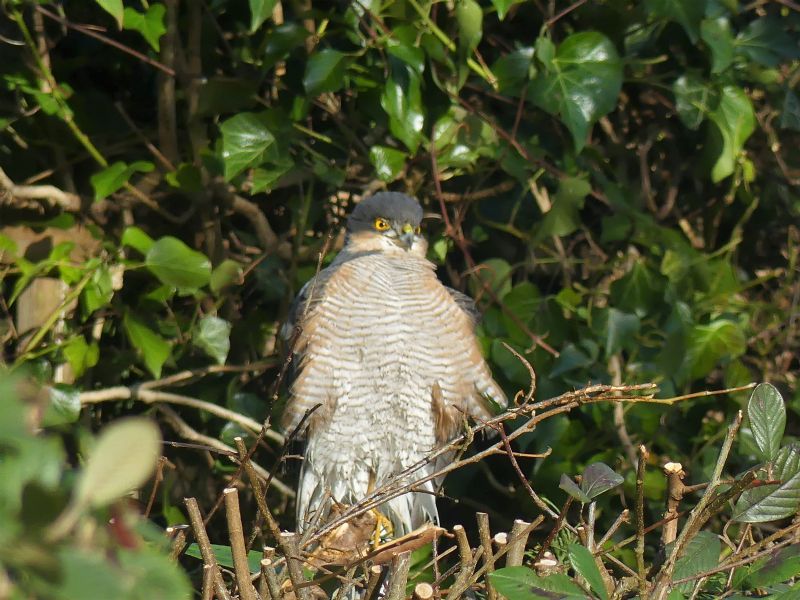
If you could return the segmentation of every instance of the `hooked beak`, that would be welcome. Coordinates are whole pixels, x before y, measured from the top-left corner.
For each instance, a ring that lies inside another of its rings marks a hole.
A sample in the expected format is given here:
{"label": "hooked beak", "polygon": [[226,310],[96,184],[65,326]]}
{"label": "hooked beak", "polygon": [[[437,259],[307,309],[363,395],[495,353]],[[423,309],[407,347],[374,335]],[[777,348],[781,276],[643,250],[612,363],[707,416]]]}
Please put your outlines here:
{"label": "hooked beak", "polygon": [[403,225],[401,229],[397,231],[397,238],[401,245],[407,250],[411,248],[416,238],[416,234],[414,228],[411,224],[407,223]]}

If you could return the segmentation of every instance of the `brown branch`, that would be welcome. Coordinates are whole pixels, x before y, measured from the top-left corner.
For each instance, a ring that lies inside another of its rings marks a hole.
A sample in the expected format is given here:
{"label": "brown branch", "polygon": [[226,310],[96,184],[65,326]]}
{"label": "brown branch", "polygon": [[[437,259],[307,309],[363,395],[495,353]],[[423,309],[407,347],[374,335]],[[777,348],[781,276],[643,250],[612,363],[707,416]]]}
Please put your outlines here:
{"label": "brown branch", "polygon": [[635,552],[636,556],[638,582],[640,598],[648,598],[648,584],[646,576],[644,557],[645,542],[644,525],[644,484],[646,465],[649,457],[649,453],[644,445],[640,445],[638,449],[637,478],[636,476],[636,537],[637,539]]}
{"label": "brown branch", "polygon": [[663,516],[667,521],[662,531],[662,544],[666,545],[672,542],[676,539],[678,528],[678,523],[677,516],[679,512],[679,506],[685,493],[686,487],[683,483],[685,473],[680,463],[675,463],[671,462],[664,465],[663,471],[667,479],[667,493],[666,510]]}
{"label": "brown branch", "polygon": [[226,517],[234,567],[240,600],[256,600],[256,592],[251,583],[249,567],[238,498],[238,490],[234,488],[226,488],[223,492],[225,500]]}
{"label": "brown branch", "polygon": [[40,201],[52,207],[57,207],[70,212],[78,212],[81,208],[81,200],[78,195],[64,191],[52,185],[16,185],[0,167],[0,204],[7,204],[22,208],[40,208],[42,203],[30,201]]}
{"label": "brown branch", "polygon": [[219,599],[224,600],[231,600],[231,596],[228,592],[221,574],[213,549],[212,549],[199,507],[195,498],[185,498],[184,501],[201,554],[203,558],[204,564],[208,566],[211,572],[210,576],[213,581],[213,586]]}

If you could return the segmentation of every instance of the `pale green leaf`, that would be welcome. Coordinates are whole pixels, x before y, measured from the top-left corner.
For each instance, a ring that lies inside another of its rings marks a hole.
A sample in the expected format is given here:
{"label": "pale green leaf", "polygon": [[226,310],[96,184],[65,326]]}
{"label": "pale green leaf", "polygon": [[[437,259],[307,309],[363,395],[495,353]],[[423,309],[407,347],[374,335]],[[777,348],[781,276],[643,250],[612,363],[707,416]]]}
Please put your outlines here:
{"label": "pale green leaf", "polygon": [[122,0],[94,0],[99,6],[113,17],[117,23],[118,28],[123,28],[123,14],[124,8]]}
{"label": "pale green leaf", "polygon": [[752,105],[743,89],[733,86],[727,86],[722,89],[719,104],[709,115],[722,136],[722,150],[712,169],[712,181],[718,182],[732,174],[738,158],[744,147],[745,142],[755,130],[756,120]]}
{"label": "pale green leaf", "polygon": [[94,200],[98,201],[117,191],[124,186],[135,172],[151,172],[154,168],[153,163],[146,161],[137,161],[129,165],[123,162],[118,161],[96,173],[90,177],[90,182],[94,189],[95,193]]}
{"label": "pale green leaf", "polygon": [[164,284],[178,288],[190,290],[196,289],[205,285],[210,281],[211,271],[211,264],[206,256],[190,248],[179,239],[169,236],[165,236],[156,241],[146,254],[145,263],[149,270]]}
{"label": "pale green leaf", "polygon": [[127,312],[123,318],[123,324],[131,344],[139,351],[147,368],[155,378],[160,378],[163,365],[171,354],[171,347],[169,343],[138,319]]}
{"label": "pale green leaf", "polygon": [[166,9],[163,3],[152,3],[145,13],[141,13],[132,8],[128,7],[124,9],[124,28],[126,29],[138,31],[157,53],[160,48],[160,38],[166,31],[164,20]]}
{"label": "pale green leaf", "polygon": [[608,593],[599,569],[591,552],[585,546],[572,542],[567,549],[570,563],[577,574],[583,577],[587,582],[595,594],[602,600],[608,600]]}
{"label": "pale green leaf", "polygon": [[197,326],[195,333],[192,339],[193,344],[202,350],[219,364],[224,364],[230,349],[230,340],[231,324],[223,319],[212,315],[208,315],[201,319]]}
{"label": "pale green leaf", "polygon": [[251,16],[250,33],[256,32],[261,26],[271,15],[277,0],[249,0],[249,4]]}

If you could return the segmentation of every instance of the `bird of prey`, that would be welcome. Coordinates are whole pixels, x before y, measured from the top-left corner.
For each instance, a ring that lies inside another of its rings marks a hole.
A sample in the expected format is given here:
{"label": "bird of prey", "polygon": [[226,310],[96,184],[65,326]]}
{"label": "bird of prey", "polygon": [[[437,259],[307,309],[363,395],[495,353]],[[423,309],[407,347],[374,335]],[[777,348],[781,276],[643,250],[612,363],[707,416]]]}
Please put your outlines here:
{"label": "bird of prey", "polygon": [[[506,407],[507,399],[483,358],[474,331],[477,313],[470,298],[442,284],[435,275],[435,265],[426,259],[427,242],[419,230],[424,211],[416,200],[401,193],[381,192],[358,203],[347,222],[345,246],[331,264],[305,285],[294,302],[284,333],[297,332],[293,350],[297,369],[282,425],[291,431],[311,409],[305,433],[307,440],[297,499],[298,530],[306,530],[312,524],[324,522],[334,504],[352,505],[456,436],[466,416],[487,420],[498,407]],[[434,481],[429,481],[417,491],[386,501],[378,510],[391,521],[394,536],[404,534],[430,521],[438,521]],[[447,457],[428,464],[410,476],[411,482],[435,471]]]}

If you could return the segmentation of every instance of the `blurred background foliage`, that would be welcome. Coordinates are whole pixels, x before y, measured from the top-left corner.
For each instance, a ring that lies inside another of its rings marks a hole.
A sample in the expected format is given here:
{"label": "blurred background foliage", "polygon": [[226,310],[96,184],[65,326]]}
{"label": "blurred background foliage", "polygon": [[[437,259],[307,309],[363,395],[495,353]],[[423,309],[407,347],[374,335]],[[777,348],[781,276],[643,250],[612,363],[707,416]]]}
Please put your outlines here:
{"label": "blurred background foliage", "polygon": [[[310,0],[41,2],[2,0],[0,20],[0,331],[6,367],[26,370],[50,390],[50,405],[41,424],[58,430],[75,462],[83,432],[121,414],[154,414],[167,440],[231,444],[247,425],[195,406],[136,396],[137,387],[156,378],[159,387],[234,411],[258,422],[279,415],[285,390],[274,393],[282,362],[276,334],[293,294],[341,247],[343,219],[358,198],[384,188],[417,196],[426,208],[431,258],[445,282],[475,297],[484,316],[478,332],[486,354],[509,395],[529,386],[528,370],[503,344],[525,355],[537,371],[539,400],[591,383],[657,382],[664,397],[769,380],[784,392],[789,412],[789,436],[797,433],[800,170],[800,6],[783,1],[669,0],[575,2],[494,0],[314,2]],[[707,480],[728,416],[748,398],[734,393],[666,405],[593,406],[545,422],[519,449],[530,452],[553,448],[550,458],[524,463],[536,491],[560,505],[559,477],[601,460],[627,475],[625,494],[633,489],[634,445],[647,442],[652,466],[680,460],[693,481]],[[501,526],[537,512],[506,462],[499,458],[451,476],[441,510],[447,525],[480,508]],[[184,447],[165,447],[170,463],[151,516],[162,526],[187,522],[179,500],[190,494],[212,503],[232,465],[223,457]],[[292,527],[295,461],[279,461],[279,436],[268,437],[254,458],[276,468],[275,509],[284,527]],[[663,505],[665,480],[654,468],[645,488],[655,516]],[[755,455],[745,426],[739,448],[748,465]],[[627,501],[624,493],[607,499],[617,507]]]}

